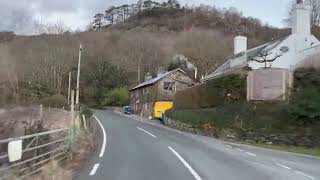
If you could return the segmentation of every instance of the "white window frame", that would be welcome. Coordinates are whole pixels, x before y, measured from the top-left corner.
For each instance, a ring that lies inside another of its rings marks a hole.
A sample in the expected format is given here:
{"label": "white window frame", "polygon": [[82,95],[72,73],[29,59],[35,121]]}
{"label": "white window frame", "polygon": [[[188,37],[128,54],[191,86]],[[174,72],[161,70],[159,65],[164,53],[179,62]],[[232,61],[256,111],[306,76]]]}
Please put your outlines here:
{"label": "white window frame", "polygon": [[[176,91],[176,82],[172,81],[173,82],[164,82],[163,85],[163,90],[168,91]],[[165,89],[165,83],[170,83],[168,87],[168,89]],[[172,88],[172,89],[169,88],[173,87]]]}

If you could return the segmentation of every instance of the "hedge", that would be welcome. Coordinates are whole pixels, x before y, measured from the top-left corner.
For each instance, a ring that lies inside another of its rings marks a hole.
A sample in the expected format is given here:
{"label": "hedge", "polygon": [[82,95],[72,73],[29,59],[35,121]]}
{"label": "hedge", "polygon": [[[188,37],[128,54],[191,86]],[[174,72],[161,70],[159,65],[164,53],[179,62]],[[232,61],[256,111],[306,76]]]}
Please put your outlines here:
{"label": "hedge", "polygon": [[[210,82],[178,93],[174,110],[167,112],[167,116],[173,119],[186,123],[197,125],[201,125],[209,123],[214,126],[221,128],[231,128],[235,126],[239,127],[239,123],[242,119],[245,127],[254,130],[274,131],[284,133],[286,132],[295,133],[299,130],[301,134],[306,132],[316,134],[320,134],[320,69],[308,68],[299,68],[294,73],[294,83],[290,93],[289,101],[259,102],[248,102],[244,101],[245,97],[245,78],[241,76],[233,75],[222,78],[216,79]],[[226,102],[224,98],[227,92],[240,97],[232,100],[235,102]],[[229,83],[235,83],[232,85]]]}
{"label": "hedge", "polygon": [[305,125],[309,124],[320,123],[320,69],[310,68],[300,68],[295,71],[294,76],[294,86],[291,95],[289,110],[292,120],[301,125]]}
{"label": "hedge", "polygon": [[246,76],[238,74],[231,74],[225,76],[214,79],[210,81],[185,90],[179,91],[175,94],[174,107],[176,109],[189,109],[208,108],[217,106],[222,104],[227,101],[242,101],[246,99]]}
{"label": "hedge", "polygon": [[289,126],[293,125],[288,118],[288,114],[286,110],[287,106],[287,102],[258,102],[254,103],[244,102],[235,102],[233,103],[226,103],[222,106],[218,106],[213,108],[203,109],[195,109],[173,110],[166,112],[167,117],[185,123],[195,125],[200,125],[209,124],[219,129],[228,128],[240,128],[241,120],[243,123],[243,127],[247,129],[257,130],[262,129],[270,131],[290,131]]}

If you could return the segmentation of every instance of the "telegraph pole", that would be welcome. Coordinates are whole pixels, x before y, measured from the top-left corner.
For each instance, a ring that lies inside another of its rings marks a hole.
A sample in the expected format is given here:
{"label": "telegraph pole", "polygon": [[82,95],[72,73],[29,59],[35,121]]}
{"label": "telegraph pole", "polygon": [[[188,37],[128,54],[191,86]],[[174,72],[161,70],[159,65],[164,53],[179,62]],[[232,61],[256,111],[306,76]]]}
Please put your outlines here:
{"label": "telegraph pole", "polygon": [[82,44],[80,44],[79,53],[78,68],[77,75],[77,79],[76,94],[76,109],[79,110],[79,89],[80,73],[81,60],[82,50]]}
{"label": "telegraph pole", "polygon": [[70,105],[70,101],[71,89],[71,72],[69,72],[69,78],[68,91],[68,99],[67,102],[68,100],[68,105]]}

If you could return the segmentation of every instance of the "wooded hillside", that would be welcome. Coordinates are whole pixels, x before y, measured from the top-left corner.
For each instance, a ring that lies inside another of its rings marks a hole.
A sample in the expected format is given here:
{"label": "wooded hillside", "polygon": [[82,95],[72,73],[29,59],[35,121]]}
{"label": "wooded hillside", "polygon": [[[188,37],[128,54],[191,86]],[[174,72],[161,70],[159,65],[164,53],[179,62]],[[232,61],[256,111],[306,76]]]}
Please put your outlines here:
{"label": "wooded hillside", "polygon": [[[1,65],[0,72],[1,77],[0,92],[5,95],[0,100],[0,105],[11,103],[31,103],[40,101],[44,98],[59,94],[65,95],[67,91],[68,73],[72,71],[73,79],[72,84],[75,88],[75,81],[79,44],[83,43],[83,50],[80,88],[81,96],[81,101],[93,105],[103,105],[109,91],[118,87],[132,87],[138,83],[138,71],[139,67],[141,82],[145,73],[150,72],[155,75],[158,67],[168,68],[175,55],[182,54],[199,69],[200,75],[204,75],[212,71],[225,62],[227,56],[232,55],[233,37],[238,34],[249,36],[249,46],[253,46],[288,33],[287,29],[277,29],[263,24],[257,19],[244,17],[234,9],[219,9],[207,6],[195,7],[182,7],[175,1],[170,0],[166,4],[156,5],[151,1],[141,1],[136,5],[126,5],[108,8],[105,13],[98,13],[94,18],[93,29],[86,32],[73,33],[67,32],[61,33],[61,28],[54,34],[45,34],[34,36],[16,36],[12,33],[0,33],[0,40],[0,61]],[[129,7],[135,7],[134,11],[129,11]]]}

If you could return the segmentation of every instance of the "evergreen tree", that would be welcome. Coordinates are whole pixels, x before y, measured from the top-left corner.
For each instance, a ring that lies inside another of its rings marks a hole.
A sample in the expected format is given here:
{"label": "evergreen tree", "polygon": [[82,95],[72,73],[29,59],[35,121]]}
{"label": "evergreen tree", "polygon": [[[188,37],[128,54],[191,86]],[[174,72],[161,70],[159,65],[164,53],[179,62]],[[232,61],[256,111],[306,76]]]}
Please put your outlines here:
{"label": "evergreen tree", "polygon": [[103,25],[103,21],[104,15],[101,13],[99,13],[95,15],[94,18],[93,24],[92,28],[96,31],[102,30],[101,29]]}

